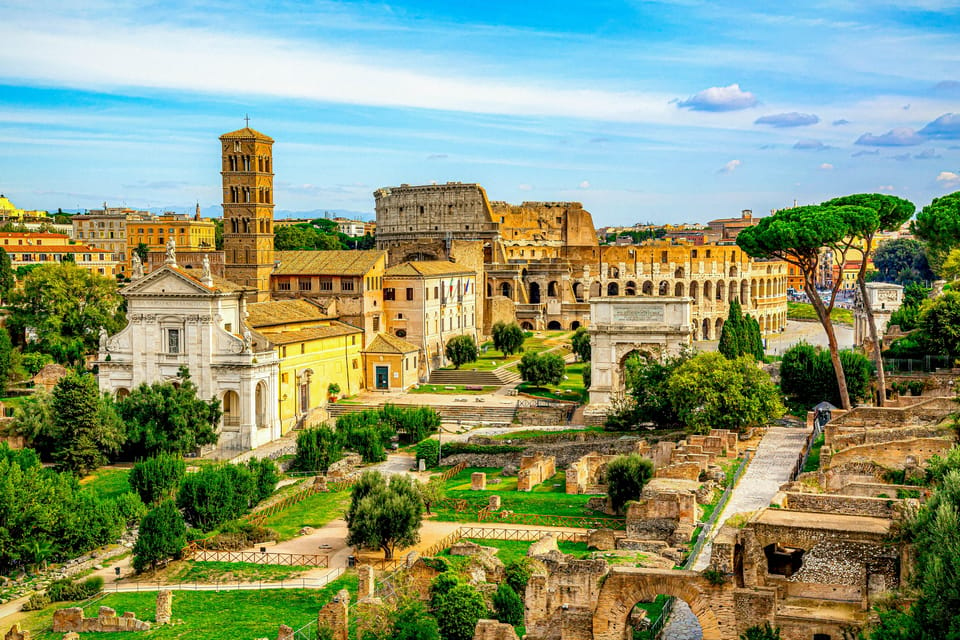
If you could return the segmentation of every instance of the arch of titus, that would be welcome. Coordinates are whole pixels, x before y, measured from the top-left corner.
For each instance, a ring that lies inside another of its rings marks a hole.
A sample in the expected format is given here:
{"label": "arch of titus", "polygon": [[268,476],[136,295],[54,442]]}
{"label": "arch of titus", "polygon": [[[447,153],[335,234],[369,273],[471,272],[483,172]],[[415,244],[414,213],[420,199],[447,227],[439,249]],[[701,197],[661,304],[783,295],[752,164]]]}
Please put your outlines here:
{"label": "arch of titus", "polygon": [[590,299],[591,372],[590,403],[588,414],[601,419],[610,412],[612,400],[624,393],[623,364],[627,355],[634,351],[644,351],[661,356],[676,355],[684,347],[692,344],[691,297],[680,297],[617,296]]}

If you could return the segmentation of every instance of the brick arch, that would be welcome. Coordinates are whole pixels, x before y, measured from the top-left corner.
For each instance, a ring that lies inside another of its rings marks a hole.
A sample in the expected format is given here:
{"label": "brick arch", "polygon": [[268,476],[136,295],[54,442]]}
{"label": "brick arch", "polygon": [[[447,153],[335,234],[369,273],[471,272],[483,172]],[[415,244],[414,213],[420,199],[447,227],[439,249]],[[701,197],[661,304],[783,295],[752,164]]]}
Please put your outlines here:
{"label": "brick arch", "polygon": [[722,607],[721,595],[727,588],[710,586],[697,572],[625,567],[614,567],[607,575],[600,592],[593,618],[593,640],[622,640],[626,635],[627,619],[634,606],[639,602],[650,602],[660,594],[679,598],[688,604],[700,623],[704,640],[734,640],[738,637],[734,621],[722,621],[713,607]]}

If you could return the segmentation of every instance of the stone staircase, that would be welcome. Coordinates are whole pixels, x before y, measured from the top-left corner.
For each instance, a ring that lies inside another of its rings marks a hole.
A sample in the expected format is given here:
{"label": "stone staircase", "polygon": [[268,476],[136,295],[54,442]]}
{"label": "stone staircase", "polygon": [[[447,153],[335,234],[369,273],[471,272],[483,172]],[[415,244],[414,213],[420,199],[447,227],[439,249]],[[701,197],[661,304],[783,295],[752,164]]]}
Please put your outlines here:
{"label": "stone staircase", "polygon": [[[508,426],[513,422],[516,412],[516,406],[487,406],[472,401],[455,403],[451,397],[451,404],[447,406],[430,406],[440,414],[442,422],[448,424],[454,424],[459,422],[465,425],[483,424],[487,426]],[[350,405],[334,404],[328,406],[329,413],[332,419],[345,414],[376,408],[376,405]]]}
{"label": "stone staircase", "polygon": [[437,369],[432,371],[429,380],[429,384],[441,385],[502,386],[521,381],[518,373],[504,369],[480,371],[474,371],[462,369]]}

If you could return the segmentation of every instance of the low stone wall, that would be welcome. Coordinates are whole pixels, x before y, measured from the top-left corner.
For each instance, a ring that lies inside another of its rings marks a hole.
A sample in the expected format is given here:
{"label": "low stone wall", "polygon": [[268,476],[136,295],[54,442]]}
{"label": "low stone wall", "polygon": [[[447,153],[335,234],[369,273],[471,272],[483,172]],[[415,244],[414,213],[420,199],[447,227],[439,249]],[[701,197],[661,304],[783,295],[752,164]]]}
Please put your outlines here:
{"label": "low stone wall", "polygon": [[523,425],[561,425],[567,423],[567,409],[563,407],[526,407],[517,409],[515,416],[516,421]]}
{"label": "low stone wall", "polygon": [[108,632],[131,631],[144,631],[149,630],[151,626],[149,622],[138,620],[133,612],[126,612],[121,616],[117,616],[116,611],[108,607],[100,606],[97,618],[86,618],[82,608],[76,607],[61,609],[54,612],[53,621],[53,631],[57,633],[76,632]]}
{"label": "low stone wall", "polygon": [[[623,437],[624,438],[586,439],[581,441],[559,440],[554,443],[545,443],[539,440],[535,443],[522,442],[517,444],[526,447],[525,452],[540,451],[555,458],[557,468],[563,468],[582,457],[592,452],[621,455],[635,452],[641,438]],[[443,457],[443,465],[452,465],[464,461],[468,466],[481,467],[501,467],[506,464],[519,465],[522,453],[508,453],[504,454],[457,454]],[[490,444],[490,442],[478,442],[471,438],[470,444]],[[501,440],[496,440],[494,444],[501,445],[506,444]]]}
{"label": "low stone wall", "polygon": [[332,632],[332,636],[333,640],[348,640],[349,607],[350,599],[349,592],[345,589],[341,589],[337,594],[332,601],[327,604],[318,612],[317,623],[318,628],[329,628]]}
{"label": "low stone wall", "polygon": [[784,506],[787,510],[834,514],[893,518],[900,512],[900,501],[892,498],[859,497],[843,495],[788,492],[785,496]]}
{"label": "low stone wall", "polygon": [[697,462],[685,462],[674,464],[655,469],[654,477],[659,478],[666,478],[692,480],[698,480],[702,470],[701,465]]}
{"label": "low stone wall", "polygon": [[556,462],[554,456],[546,456],[539,452],[532,454],[525,454],[522,456],[518,473],[518,478],[517,491],[531,491],[537,485],[553,477],[556,473]]}
{"label": "low stone wall", "polygon": [[789,582],[785,582],[784,590],[786,597],[806,598],[818,600],[850,602],[860,602],[863,596],[861,587],[854,585]]}
{"label": "low stone wall", "polygon": [[474,635],[473,640],[519,640],[512,625],[498,622],[496,620],[482,619],[477,622]]}
{"label": "low stone wall", "polygon": [[888,442],[918,438],[943,437],[952,435],[952,430],[949,426],[941,427],[933,423],[932,425],[914,425],[884,429],[861,429],[851,432],[845,430],[840,433],[835,434],[830,444],[830,449],[841,451],[850,447],[868,444],[880,444]]}
{"label": "low stone wall", "polygon": [[904,469],[907,465],[909,459],[922,466],[934,455],[943,455],[955,444],[955,440],[951,438],[916,438],[905,440],[887,442],[880,444],[867,444],[848,448],[830,455],[829,462],[829,468],[851,462],[872,462],[888,469]]}
{"label": "low stone wall", "polygon": [[908,485],[900,485],[877,483],[852,482],[843,486],[837,493],[847,496],[869,497],[876,498],[896,498],[899,490],[914,492],[918,491],[923,491],[920,487]]}

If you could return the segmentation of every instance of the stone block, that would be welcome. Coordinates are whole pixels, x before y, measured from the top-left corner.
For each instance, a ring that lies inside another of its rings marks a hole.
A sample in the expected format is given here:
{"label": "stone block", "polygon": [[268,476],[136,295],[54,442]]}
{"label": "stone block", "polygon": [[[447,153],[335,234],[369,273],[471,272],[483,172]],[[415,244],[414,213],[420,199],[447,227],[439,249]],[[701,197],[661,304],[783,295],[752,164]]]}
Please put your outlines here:
{"label": "stone block", "polygon": [[12,625],[8,632],[4,635],[4,640],[30,640],[32,634],[28,631],[22,630],[19,622]]}
{"label": "stone block", "polygon": [[79,640],[80,636],[75,632],[68,632],[63,636],[62,640]]}
{"label": "stone block", "polygon": [[482,491],[486,490],[486,473],[480,472],[476,472],[471,474],[471,491]]}
{"label": "stone block", "polygon": [[588,540],[587,544],[589,549],[594,549],[603,551],[608,550],[612,550],[616,548],[616,539],[615,532],[611,529],[598,529],[591,531],[588,535]]}
{"label": "stone block", "polygon": [[511,625],[505,623],[501,623],[495,620],[482,619],[477,622],[474,635],[473,640],[518,640],[515,630]]}
{"label": "stone block", "polygon": [[501,507],[501,497],[498,495],[493,495],[489,497],[488,506],[489,511],[498,511]]}
{"label": "stone block", "polygon": [[559,552],[557,540],[555,536],[551,535],[545,535],[536,542],[532,543],[528,549],[527,554],[528,557],[534,557],[551,553],[552,552]]}
{"label": "stone block", "polygon": [[281,624],[279,627],[277,640],[294,640],[294,629],[286,625]]}
{"label": "stone block", "polygon": [[358,577],[358,599],[363,599],[375,596],[375,574],[373,566],[369,565],[361,565],[357,567]]}

